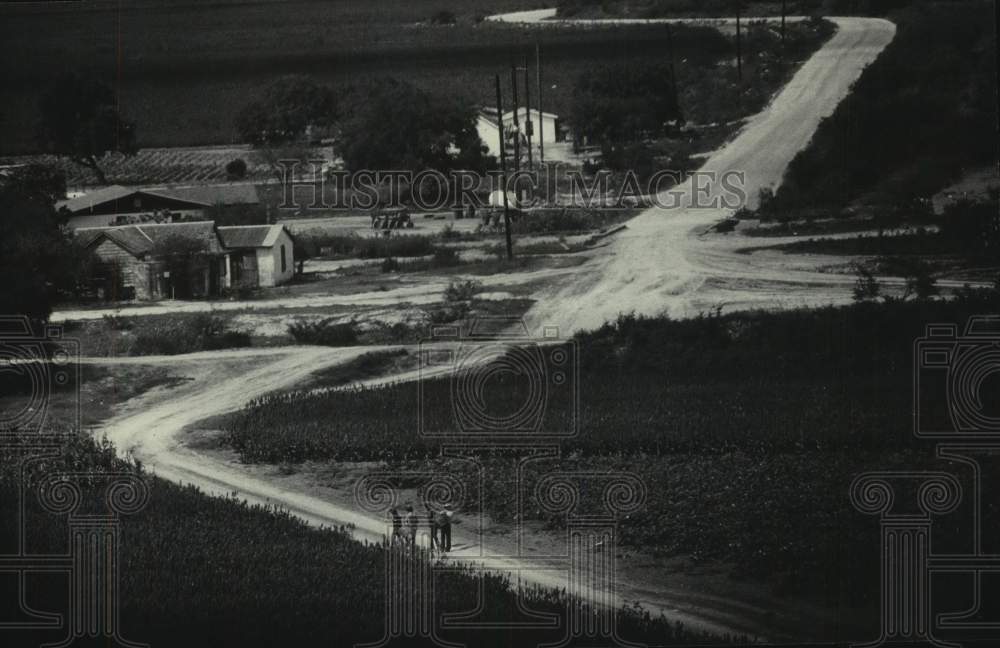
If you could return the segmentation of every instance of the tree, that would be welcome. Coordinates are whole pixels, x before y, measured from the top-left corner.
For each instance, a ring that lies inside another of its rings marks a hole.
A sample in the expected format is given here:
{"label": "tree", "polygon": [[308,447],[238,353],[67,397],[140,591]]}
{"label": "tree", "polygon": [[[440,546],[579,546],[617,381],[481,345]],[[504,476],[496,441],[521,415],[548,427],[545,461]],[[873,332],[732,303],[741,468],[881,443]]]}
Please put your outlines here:
{"label": "tree", "polygon": [[0,290],[0,314],[26,316],[37,326],[47,321],[54,303],[64,296],[78,294],[81,277],[89,276],[89,268],[95,261],[88,252],[74,243],[64,226],[64,220],[54,208],[54,202],[65,195],[65,180],[57,170],[40,165],[31,165],[15,169],[0,179],[0,276],[4,277]]}
{"label": "tree", "polygon": [[289,75],[279,79],[264,91],[262,100],[251,102],[236,116],[236,128],[241,137],[255,146],[272,146],[285,144],[301,139],[310,127],[328,127],[334,123],[336,116],[336,99],[333,92],[329,87],[318,84],[309,77],[300,75]]}
{"label": "tree", "polygon": [[856,272],[856,279],[853,290],[853,295],[854,301],[859,302],[878,299],[881,294],[881,287],[874,275],[869,269],[858,263],[855,268]]}
{"label": "tree", "polygon": [[485,169],[487,161],[476,126],[476,112],[472,106],[460,100],[434,97],[408,83],[392,79],[381,79],[352,88],[345,97],[336,148],[349,170],[435,170],[443,172],[454,169],[481,171]]}
{"label": "tree", "polygon": [[47,150],[55,154],[67,157],[75,163],[91,170],[96,176],[99,183],[107,185],[107,179],[99,162],[112,153],[131,155],[137,151],[135,143],[135,124],[123,118],[118,109],[116,96],[111,87],[97,80],[89,79],[74,74],[63,77],[43,94],[40,103],[40,117],[37,136],[40,144]]}
{"label": "tree", "polygon": [[246,162],[241,158],[236,158],[227,163],[225,168],[228,180],[241,180],[245,178],[248,170]]}
{"label": "tree", "polygon": [[581,75],[575,85],[571,113],[577,136],[586,136],[589,140],[602,143],[611,142],[617,143],[632,142],[662,135],[668,131],[672,122],[683,121],[669,64],[646,64],[642,65],[614,65]]}
{"label": "tree", "polygon": [[206,245],[202,240],[178,234],[174,234],[157,241],[152,250],[152,255],[163,262],[165,269],[170,273],[169,277],[173,292],[173,297],[186,298],[193,296],[193,281],[200,271],[204,269],[208,260],[208,250]]}

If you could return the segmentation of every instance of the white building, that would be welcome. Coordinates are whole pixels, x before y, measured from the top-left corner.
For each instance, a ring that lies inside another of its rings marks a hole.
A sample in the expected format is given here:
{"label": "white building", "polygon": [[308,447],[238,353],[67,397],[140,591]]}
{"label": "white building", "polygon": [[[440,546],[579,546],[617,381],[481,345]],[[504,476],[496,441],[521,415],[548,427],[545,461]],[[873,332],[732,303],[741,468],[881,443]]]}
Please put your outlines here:
{"label": "white building", "polygon": [[230,257],[231,275],[230,282],[232,286],[267,287],[283,284],[291,279],[294,273],[294,243],[289,231],[282,225],[226,226],[217,228],[219,236]]}
{"label": "white building", "polygon": [[489,155],[499,158],[501,151],[499,137],[499,126],[495,120],[489,116],[480,113],[477,122],[477,130],[480,138],[487,149]]}
{"label": "white building", "polygon": [[[518,109],[518,122],[522,133],[527,133],[526,125],[530,116],[533,147],[538,148],[540,132],[545,144],[555,143],[561,139],[559,116],[551,113],[540,112],[536,109],[531,109],[529,114],[526,108],[522,107]],[[505,130],[514,126],[514,111],[508,111],[502,116]]]}
{"label": "white building", "polygon": [[[541,133],[545,144],[553,144],[562,140],[561,124],[557,115],[532,109],[530,115],[532,134],[532,148],[536,151],[540,149],[539,133]],[[495,111],[484,111],[478,115],[477,128],[478,133],[491,156],[500,157],[500,128],[496,120]],[[504,135],[508,143],[508,156],[513,152],[514,112],[508,111],[503,118]],[[520,108],[518,112],[519,128],[521,135],[521,145],[526,146],[526,119],[530,113],[524,108]]]}

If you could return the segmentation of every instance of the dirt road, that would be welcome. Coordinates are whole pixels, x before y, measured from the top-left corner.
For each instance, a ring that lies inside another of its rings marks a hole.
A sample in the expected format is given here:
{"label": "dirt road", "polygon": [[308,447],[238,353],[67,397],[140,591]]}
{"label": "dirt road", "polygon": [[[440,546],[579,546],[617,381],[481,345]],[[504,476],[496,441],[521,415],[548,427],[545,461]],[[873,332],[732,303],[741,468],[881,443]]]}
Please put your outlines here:
{"label": "dirt road", "polygon": [[[730,215],[735,208],[711,205],[726,195],[718,182],[707,183],[707,193],[700,193],[691,180],[663,199],[677,208],[653,208],[632,219],[621,233],[574,274],[572,283],[560,283],[538,297],[538,303],[527,315],[532,331],[544,326],[558,326],[564,333],[593,328],[623,312],[684,317],[722,305],[746,307],[784,307],[849,302],[852,278],[785,266],[778,257],[770,257],[770,263],[750,263],[725,236],[701,236],[708,226]],[[746,204],[755,205],[760,188],[777,188],[792,158],[807,145],[823,117],[830,115],[848,93],[852,84],[893,38],[896,27],[888,20],[861,18],[833,18],[839,30],[796,74],[765,110],[751,119],[735,139],[708,159],[700,171],[720,177],[725,172],[744,172],[743,192]]]}
{"label": "dirt road", "polygon": [[[667,308],[672,314],[682,314],[731,293],[751,300],[789,302],[792,293],[806,300],[829,300],[842,293],[841,280],[817,273],[749,264],[726,244],[701,242],[697,234],[726,213],[724,209],[700,209],[687,206],[675,210],[651,209],[629,223],[629,228],[596,254],[584,268],[573,270],[561,285],[546,293],[531,314],[533,323],[558,325],[565,331],[594,326],[624,310],[651,313]],[[305,349],[259,354],[247,350],[247,370],[220,372],[202,360],[193,380],[171,391],[155,390],[128,404],[103,430],[121,451],[131,453],[163,478],[196,485],[211,494],[223,495],[235,493],[251,502],[279,504],[310,523],[330,525],[354,524],[358,538],[376,538],[384,529],[382,522],[342,505],[286,487],[237,464],[213,459],[183,446],[181,436],[186,425],[236,409],[255,397],[294,385],[318,369],[345,362],[370,349]],[[749,196],[756,195],[756,188],[777,185],[789,161],[808,141],[822,117],[834,109],[862,70],[893,37],[894,27],[884,20],[836,19],[840,31],[806,64],[766,111],[752,120],[734,142],[707,160],[706,170],[746,170]],[[786,614],[789,610],[673,589],[661,582],[655,586],[637,581],[623,584],[620,596],[692,627],[718,633],[743,633],[776,639],[783,638],[768,625],[768,614]],[[522,581],[545,586],[563,586],[557,576],[513,559],[491,561],[497,569],[520,573]],[[148,363],[168,362],[174,372],[185,369],[184,357],[145,359]],[[475,546],[475,539],[458,535],[459,544]],[[379,299],[404,297],[398,292],[380,294]],[[837,289],[809,291],[835,283]],[[684,188],[689,203],[694,191]]]}

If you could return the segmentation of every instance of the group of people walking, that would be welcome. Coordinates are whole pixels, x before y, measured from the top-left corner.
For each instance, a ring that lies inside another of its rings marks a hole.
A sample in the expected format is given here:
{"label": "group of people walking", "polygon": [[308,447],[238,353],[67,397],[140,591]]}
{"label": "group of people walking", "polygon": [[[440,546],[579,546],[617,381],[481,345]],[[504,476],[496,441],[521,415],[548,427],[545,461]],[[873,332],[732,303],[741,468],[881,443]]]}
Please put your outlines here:
{"label": "group of people walking", "polygon": [[388,511],[392,526],[390,544],[399,545],[414,548],[417,544],[418,531],[422,525],[421,518],[429,530],[429,543],[431,551],[438,550],[443,552],[452,551],[452,522],[453,512],[450,505],[445,505],[442,509],[435,511],[429,506],[425,506],[424,515],[417,515],[412,505],[407,505],[402,514],[395,506]]}

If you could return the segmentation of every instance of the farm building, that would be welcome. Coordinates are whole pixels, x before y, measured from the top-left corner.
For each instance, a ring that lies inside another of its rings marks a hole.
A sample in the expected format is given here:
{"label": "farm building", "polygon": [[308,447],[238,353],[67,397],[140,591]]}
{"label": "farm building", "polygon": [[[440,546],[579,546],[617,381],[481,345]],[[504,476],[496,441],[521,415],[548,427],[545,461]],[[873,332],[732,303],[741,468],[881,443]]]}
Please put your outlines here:
{"label": "farm building", "polygon": [[72,229],[87,227],[100,227],[138,223],[196,219],[201,220],[209,208],[235,208],[239,206],[259,206],[260,199],[255,185],[207,185],[184,187],[169,187],[138,189],[116,185],[103,188],[57,203],[57,209],[64,209],[70,213],[68,224]]}
{"label": "farm building", "polygon": [[[566,139],[557,115],[532,109],[530,112],[532,133],[532,148],[537,151],[540,147],[538,135],[541,131],[545,144],[555,143]],[[500,130],[495,110],[484,109],[479,112],[477,123],[477,131],[489,154],[499,158],[500,152],[500,146],[499,142]],[[507,142],[508,155],[512,155],[513,150],[514,124],[513,111],[509,111],[503,115],[503,123],[504,135]],[[518,112],[519,121],[521,146],[525,147],[527,143],[526,130],[526,118],[529,113],[522,107]]]}
{"label": "farm building", "polygon": [[499,138],[500,137],[498,124],[494,116],[482,112],[478,115],[477,124],[477,130],[480,138],[487,149],[488,155],[499,157],[501,152]]}
{"label": "farm building", "polygon": [[68,223],[71,228],[76,229],[84,227],[99,227],[123,224],[132,218],[137,221],[152,220],[159,214],[165,213],[190,216],[200,214],[208,205],[203,202],[174,197],[149,190],[131,188],[118,185],[114,185],[100,189],[57,203],[57,209],[68,211],[70,215]]}
{"label": "farm building", "polygon": [[[533,144],[537,148],[539,140],[540,132],[545,144],[555,143],[563,139],[562,126],[558,116],[554,114],[531,109],[529,114],[526,108],[522,107],[518,109],[518,123],[522,132],[527,133],[528,117],[530,113],[531,129]],[[507,111],[503,117],[504,130],[512,129],[514,125],[514,111]]]}
{"label": "farm building", "polygon": [[213,297],[229,286],[229,258],[213,222],[186,222],[182,223],[150,223],[98,228],[78,228],[75,233],[78,242],[96,255],[100,262],[91,279],[99,297],[112,300],[152,300],[166,298]]}
{"label": "farm building", "polygon": [[219,227],[218,232],[223,245],[230,254],[231,282],[232,287],[266,287],[279,285],[290,280],[294,273],[294,243],[289,231],[282,225],[254,225],[244,226]]}

